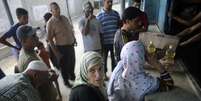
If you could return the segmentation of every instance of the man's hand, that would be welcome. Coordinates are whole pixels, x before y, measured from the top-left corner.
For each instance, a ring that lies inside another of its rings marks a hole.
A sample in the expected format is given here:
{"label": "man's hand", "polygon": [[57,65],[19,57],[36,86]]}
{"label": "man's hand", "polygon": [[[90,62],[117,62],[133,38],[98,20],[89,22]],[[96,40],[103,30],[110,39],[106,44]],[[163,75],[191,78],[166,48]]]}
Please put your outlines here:
{"label": "man's hand", "polygon": [[168,60],[167,58],[163,58],[158,61],[163,65],[174,65],[174,60]]}
{"label": "man's hand", "polygon": [[90,20],[94,17],[93,14],[90,13],[88,17],[86,18],[89,20]]}
{"label": "man's hand", "polygon": [[190,43],[187,39],[187,41],[182,42],[178,45],[184,47],[188,45]]}
{"label": "man's hand", "polygon": [[146,58],[147,61],[152,67],[157,69],[160,70],[159,66],[160,68],[159,64],[160,65],[157,59],[157,58],[156,54],[149,54],[147,51]]}
{"label": "man's hand", "polygon": [[73,45],[76,46],[77,46],[77,42],[75,38]]}
{"label": "man's hand", "polygon": [[48,78],[52,81],[56,81],[57,80],[59,75],[57,74],[56,73],[54,70],[50,69],[49,72],[50,78]]}
{"label": "man's hand", "polygon": [[157,59],[156,54],[149,54],[147,51],[146,57],[147,61],[149,64],[154,66],[157,62]]}
{"label": "man's hand", "polygon": [[183,42],[178,45],[182,47],[189,45],[188,44],[187,42]]}
{"label": "man's hand", "polygon": [[158,71],[163,72],[165,71],[165,67],[164,69],[163,65],[161,65],[161,64],[157,59],[157,55],[155,54],[148,54],[147,52],[146,57],[147,62],[152,66],[152,67],[157,69]]}

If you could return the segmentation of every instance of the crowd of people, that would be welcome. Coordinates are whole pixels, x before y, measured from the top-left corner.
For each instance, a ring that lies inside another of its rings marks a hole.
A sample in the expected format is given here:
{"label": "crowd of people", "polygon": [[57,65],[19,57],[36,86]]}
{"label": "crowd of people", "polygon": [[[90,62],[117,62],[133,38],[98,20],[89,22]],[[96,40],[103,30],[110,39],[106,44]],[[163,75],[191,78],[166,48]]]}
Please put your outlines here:
{"label": "crowd of people", "polygon": [[[112,9],[113,0],[103,0],[103,7],[96,17],[93,13],[94,9],[90,1],[85,2],[83,6],[83,15],[80,20],[79,25],[79,29],[83,39],[84,51],[79,68],[78,75],[75,76],[74,70],[76,61],[74,47],[77,44],[73,27],[68,18],[60,14],[60,6],[55,2],[50,3],[50,13],[46,13],[44,16],[45,22],[45,32],[47,36],[46,40],[47,44],[47,50],[44,43],[40,41],[36,34],[37,29],[27,25],[28,21],[28,11],[23,8],[16,8],[16,14],[19,22],[13,26],[0,38],[0,42],[16,50],[17,65],[15,67],[15,74],[11,75],[6,75],[0,70],[0,101],[7,101],[61,101],[62,97],[59,88],[57,80],[59,75],[54,71],[50,64],[50,61],[60,72],[66,87],[71,88],[71,92],[69,97],[69,101],[143,101],[146,94],[147,95],[162,90],[166,90],[172,88],[174,84],[173,80],[162,64],[158,61],[154,55],[147,53],[143,43],[138,40],[140,32],[147,31],[148,27],[148,20],[146,15],[147,14],[140,10],[140,0],[134,0],[134,4],[124,10],[121,19],[118,12]],[[146,73],[144,68],[145,60],[159,71],[160,77],[154,77]],[[107,77],[106,73],[107,71],[107,63],[108,53],[110,53],[111,59],[112,73],[111,77]],[[16,43],[16,47],[6,40],[11,37],[13,37]],[[105,81],[109,80],[109,84],[106,86]],[[37,46],[37,53],[35,49]]]}

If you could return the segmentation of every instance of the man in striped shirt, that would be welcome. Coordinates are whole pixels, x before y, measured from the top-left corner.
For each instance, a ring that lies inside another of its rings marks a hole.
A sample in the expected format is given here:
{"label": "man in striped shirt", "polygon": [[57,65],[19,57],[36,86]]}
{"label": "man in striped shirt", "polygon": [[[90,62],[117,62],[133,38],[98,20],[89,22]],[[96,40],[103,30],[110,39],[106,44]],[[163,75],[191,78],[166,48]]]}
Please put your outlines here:
{"label": "man in striped shirt", "polygon": [[105,65],[105,74],[107,71],[107,60],[108,52],[110,51],[112,63],[112,70],[113,70],[115,66],[115,62],[113,50],[113,46],[114,36],[117,30],[120,26],[119,27],[120,23],[120,17],[117,11],[113,10],[112,7],[112,0],[104,0],[104,6],[100,13],[97,16],[97,18],[100,22],[102,27],[101,32],[102,30],[101,38],[103,49],[103,56],[105,64],[104,67]]}

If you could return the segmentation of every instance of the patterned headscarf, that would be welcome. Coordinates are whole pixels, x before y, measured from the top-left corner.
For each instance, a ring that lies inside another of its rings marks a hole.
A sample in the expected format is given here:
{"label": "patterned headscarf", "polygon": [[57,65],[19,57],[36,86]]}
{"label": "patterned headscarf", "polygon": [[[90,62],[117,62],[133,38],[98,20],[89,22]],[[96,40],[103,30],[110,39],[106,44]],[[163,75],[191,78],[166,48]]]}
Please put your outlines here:
{"label": "patterned headscarf", "polygon": [[101,55],[99,53],[91,51],[84,53],[84,55],[82,57],[80,66],[80,70],[76,78],[75,84],[74,86],[80,85],[83,84],[87,84],[88,82],[88,76],[87,78],[88,74],[88,70],[92,67],[98,64],[101,64],[102,66],[103,62]]}
{"label": "patterned headscarf", "polygon": [[145,53],[143,44],[139,41],[131,41],[124,45],[121,52],[121,59],[117,66],[112,74],[112,76],[109,82],[108,91],[108,93],[109,97],[116,96],[115,94],[117,94],[117,91],[121,91],[120,94],[122,100],[129,101],[142,101],[144,97],[144,95],[158,88],[158,83],[157,79],[145,73],[143,66],[144,66],[145,60]]}
{"label": "patterned headscarf", "polygon": [[[122,76],[125,78],[123,79],[128,79],[134,77],[132,76],[137,75],[141,73],[144,73],[144,71],[143,67],[145,62],[145,58],[144,58],[145,56],[144,47],[142,43],[138,41],[133,41],[133,42],[128,44],[123,47],[120,55],[121,57],[121,59],[123,63],[124,70]],[[126,67],[128,68],[125,68]]]}

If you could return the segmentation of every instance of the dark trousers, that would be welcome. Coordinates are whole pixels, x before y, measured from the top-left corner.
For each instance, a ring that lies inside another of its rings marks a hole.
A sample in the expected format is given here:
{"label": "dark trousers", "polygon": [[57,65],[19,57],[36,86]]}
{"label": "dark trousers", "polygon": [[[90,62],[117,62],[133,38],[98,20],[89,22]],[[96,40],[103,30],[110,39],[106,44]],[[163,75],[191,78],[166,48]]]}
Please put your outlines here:
{"label": "dark trousers", "polygon": [[59,64],[59,65],[61,69],[61,73],[65,83],[68,82],[69,79],[71,79],[71,80],[75,78],[74,70],[75,66],[75,51],[73,46],[71,45],[66,45],[64,46],[57,46],[57,47],[59,51],[62,55],[62,58]]}
{"label": "dark trousers", "polygon": [[113,49],[113,45],[104,45],[103,50],[103,54],[104,64],[105,74],[107,71],[107,61],[108,53],[110,50],[111,56],[111,60],[112,72],[114,70],[115,66],[115,61]]}
{"label": "dark trousers", "polygon": [[57,59],[56,58],[56,57],[53,52],[49,44],[48,47],[48,51],[50,59],[54,67],[56,67],[59,71],[60,69]]}

